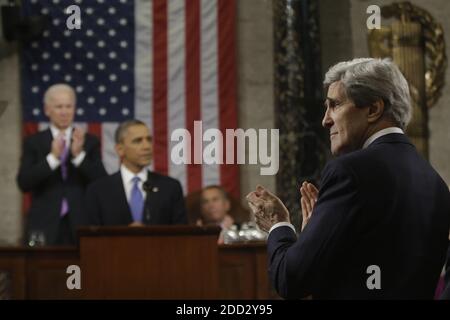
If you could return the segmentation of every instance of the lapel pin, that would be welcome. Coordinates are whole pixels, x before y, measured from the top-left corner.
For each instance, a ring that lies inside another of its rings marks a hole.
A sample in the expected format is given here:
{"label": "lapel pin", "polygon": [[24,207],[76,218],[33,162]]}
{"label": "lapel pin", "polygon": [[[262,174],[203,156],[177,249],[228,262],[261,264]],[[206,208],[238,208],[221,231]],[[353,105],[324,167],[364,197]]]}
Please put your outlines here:
{"label": "lapel pin", "polygon": [[159,190],[159,188],[157,187],[153,187],[152,191],[154,192],[158,192]]}

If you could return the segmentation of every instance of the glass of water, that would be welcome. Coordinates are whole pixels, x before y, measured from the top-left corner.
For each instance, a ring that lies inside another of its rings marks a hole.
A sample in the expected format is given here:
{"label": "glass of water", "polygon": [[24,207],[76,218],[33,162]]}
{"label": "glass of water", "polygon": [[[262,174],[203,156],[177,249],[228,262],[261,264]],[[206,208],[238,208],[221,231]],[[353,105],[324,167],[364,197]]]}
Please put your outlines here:
{"label": "glass of water", "polygon": [[31,247],[38,247],[45,246],[46,242],[45,236],[44,232],[36,230],[35,231],[31,231],[30,233],[28,245]]}

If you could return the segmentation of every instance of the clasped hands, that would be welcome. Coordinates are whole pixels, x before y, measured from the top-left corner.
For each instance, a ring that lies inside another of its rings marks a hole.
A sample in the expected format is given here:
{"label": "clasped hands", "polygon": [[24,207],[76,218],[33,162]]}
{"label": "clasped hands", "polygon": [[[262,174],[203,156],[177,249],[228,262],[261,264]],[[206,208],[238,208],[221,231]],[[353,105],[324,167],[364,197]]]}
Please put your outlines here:
{"label": "clasped hands", "polygon": [[[84,143],[85,139],[85,132],[81,129],[76,127],[73,131],[72,136],[72,142],[70,145],[70,152],[75,159],[83,150]],[[64,150],[64,137],[62,133],[52,140],[51,153],[58,159],[60,158]]]}
{"label": "clasped hands", "polygon": [[[246,198],[251,209],[255,216],[255,220],[260,229],[268,233],[272,226],[280,222],[286,222],[290,223],[290,214],[288,210],[279,198],[264,187],[258,184],[255,191],[249,193]],[[299,190],[301,195],[302,221],[301,231],[303,230],[311,217],[318,195],[318,190],[314,185],[305,181],[301,186]]]}

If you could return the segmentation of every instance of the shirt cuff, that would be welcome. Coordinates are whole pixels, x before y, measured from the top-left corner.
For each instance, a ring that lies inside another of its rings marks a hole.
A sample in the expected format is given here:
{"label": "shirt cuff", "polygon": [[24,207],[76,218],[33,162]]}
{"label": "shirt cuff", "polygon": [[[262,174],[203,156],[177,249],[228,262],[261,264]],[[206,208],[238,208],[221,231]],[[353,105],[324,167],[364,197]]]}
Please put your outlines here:
{"label": "shirt cuff", "polygon": [[60,161],[59,159],[55,157],[52,153],[49,153],[46,158],[47,161],[52,171],[59,167],[61,162]]}
{"label": "shirt cuff", "polygon": [[86,153],[83,149],[83,151],[81,151],[79,155],[71,160],[72,164],[76,167],[79,167],[83,161],[86,155]]}
{"label": "shirt cuff", "polygon": [[269,234],[275,229],[279,227],[286,226],[290,227],[294,232],[295,234],[296,232],[295,228],[291,223],[287,222],[281,222],[274,224],[269,231]]}

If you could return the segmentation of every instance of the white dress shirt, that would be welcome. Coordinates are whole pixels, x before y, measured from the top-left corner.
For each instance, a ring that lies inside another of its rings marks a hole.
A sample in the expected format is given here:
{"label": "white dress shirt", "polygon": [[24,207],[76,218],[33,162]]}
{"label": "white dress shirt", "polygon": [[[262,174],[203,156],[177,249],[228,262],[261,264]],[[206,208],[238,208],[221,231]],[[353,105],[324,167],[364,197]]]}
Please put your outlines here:
{"label": "white dress shirt", "polygon": [[[57,158],[50,152],[47,156],[46,159],[52,171],[56,169],[61,165],[61,161]],[[86,155],[85,151],[83,150],[79,155],[71,160],[72,164],[76,167],[79,167],[84,159]],[[69,127],[63,132],[64,138],[66,145],[70,148],[70,144],[72,135],[72,127]],[[61,131],[51,124],[50,127],[51,132],[53,139],[57,138],[59,135]],[[70,149],[69,150],[70,153]]]}
{"label": "white dress shirt", "polygon": [[130,171],[126,166],[122,164],[120,168],[120,171],[126,196],[128,203],[130,202],[131,194],[133,186],[133,178],[136,176],[140,178],[138,185],[138,187],[144,199],[146,198],[146,192],[144,192],[143,188],[143,184],[147,179],[147,168],[142,169],[139,173],[136,174]]}
{"label": "white dress shirt", "polygon": [[[367,139],[363,145],[362,149],[366,148],[377,139],[385,135],[393,133],[397,133],[404,134],[403,130],[397,127],[389,127],[378,131],[372,135]],[[291,224],[287,222],[280,222],[275,224],[274,224],[269,231],[269,233],[275,229],[282,226],[289,226],[295,233],[295,227]]]}

